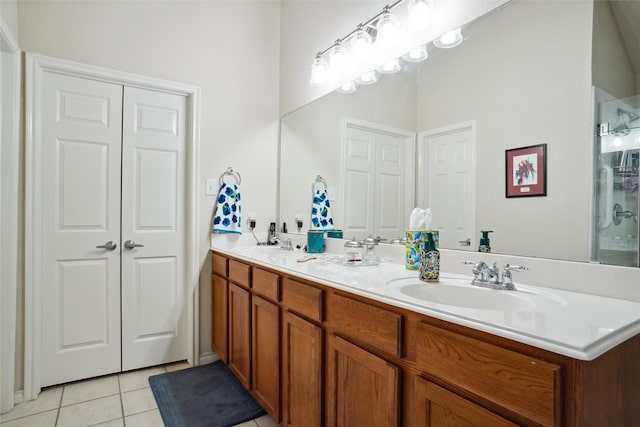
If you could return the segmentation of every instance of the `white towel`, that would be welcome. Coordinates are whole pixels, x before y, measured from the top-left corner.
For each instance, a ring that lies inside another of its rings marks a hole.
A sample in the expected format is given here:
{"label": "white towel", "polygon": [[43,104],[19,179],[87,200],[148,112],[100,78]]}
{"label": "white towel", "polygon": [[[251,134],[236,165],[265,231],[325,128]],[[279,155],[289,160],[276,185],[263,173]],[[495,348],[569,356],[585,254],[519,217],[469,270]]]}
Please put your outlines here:
{"label": "white towel", "polygon": [[215,209],[213,221],[212,233],[231,233],[242,234],[241,227],[241,199],[239,187],[237,184],[230,185],[223,182],[220,188]]}
{"label": "white towel", "polygon": [[334,230],[334,225],[330,210],[330,204],[326,189],[322,190],[315,190],[313,198],[312,206],[311,225],[311,229],[324,230]]}

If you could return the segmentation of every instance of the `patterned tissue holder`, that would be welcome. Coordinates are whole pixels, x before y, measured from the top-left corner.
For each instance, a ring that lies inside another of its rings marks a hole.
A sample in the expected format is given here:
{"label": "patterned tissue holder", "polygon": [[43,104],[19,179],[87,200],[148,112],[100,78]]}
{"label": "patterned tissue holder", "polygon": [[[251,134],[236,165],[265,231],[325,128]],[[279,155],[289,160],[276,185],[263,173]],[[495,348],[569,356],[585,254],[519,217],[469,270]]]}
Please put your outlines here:
{"label": "patterned tissue holder", "polygon": [[420,268],[421,253],[423,249],[427,231],[432,233],[436,248],[439,248],[439,231],[435,230],[406,230],[406,250],[405,265],[407,270],[419,270]]}

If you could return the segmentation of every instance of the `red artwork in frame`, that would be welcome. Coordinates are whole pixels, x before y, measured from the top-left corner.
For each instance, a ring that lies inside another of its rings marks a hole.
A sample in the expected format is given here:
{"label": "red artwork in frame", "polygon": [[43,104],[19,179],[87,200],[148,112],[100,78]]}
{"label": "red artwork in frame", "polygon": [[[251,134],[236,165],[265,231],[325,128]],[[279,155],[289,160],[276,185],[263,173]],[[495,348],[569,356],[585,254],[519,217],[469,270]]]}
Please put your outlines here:
{"label": "red artwork in frame", "polygon": [[546,153],[547,143],[537,145],[506,150],[505,155],[506,185],[506,198],[523,197],[546,196],[547,180],[546,174],[547,170]]}

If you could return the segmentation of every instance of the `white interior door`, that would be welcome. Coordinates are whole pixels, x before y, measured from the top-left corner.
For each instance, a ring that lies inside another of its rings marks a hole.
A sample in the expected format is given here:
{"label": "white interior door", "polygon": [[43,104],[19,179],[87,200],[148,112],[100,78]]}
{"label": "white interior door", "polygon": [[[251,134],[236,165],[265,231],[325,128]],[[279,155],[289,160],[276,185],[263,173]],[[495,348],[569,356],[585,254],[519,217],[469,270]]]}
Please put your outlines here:
{"label": "white interior door", "polygon": [[185,96],[125,87],[124,102],[122,216],[122,361],[123,371],[187,358],[187,340],[185,304],[185,196],[186,192],[185,171],[186,124],[187,100]]}
{"label": "white interior door", "polygon": [[[433,228],[439,230],[440,246],[444,248],[454,248],[473,251],[477,250],[475,226],[476,185],[475,172],[475,122],[457,124],[447,128],[427,132],[420,134],[421,164],[419,193],[426,202],[426,206],[431,208],[433,217]],[[428,187],[423,187],[426,181]]]}
{"label": "white interior door", "polygon": [[43,101],[41,195],[43,209],[41,257],[42,261],[42,386],[49,385],[120,371],[120,198],[122,86],[46,72],[43,78]]}
{"label": "white interior door", "polygon": [[415,136],[413,132],[355,120],[346,119],[344,133],[343,203],[344,209],[344,223],[342,227],[346,238],[363,239],[370,235],[389,240],[403,236],[407,227],[408,217],[414,203],[414,188]]}
{"label": "white interior door", "polygon": [[364,129],[348,126],[347,125],[344,142],[343,201],[344,210],[343,214],[344,222],[342,227],[345,238],[363,239],[373,232],[374,224],[374,202],[376,149],[375,134]]}

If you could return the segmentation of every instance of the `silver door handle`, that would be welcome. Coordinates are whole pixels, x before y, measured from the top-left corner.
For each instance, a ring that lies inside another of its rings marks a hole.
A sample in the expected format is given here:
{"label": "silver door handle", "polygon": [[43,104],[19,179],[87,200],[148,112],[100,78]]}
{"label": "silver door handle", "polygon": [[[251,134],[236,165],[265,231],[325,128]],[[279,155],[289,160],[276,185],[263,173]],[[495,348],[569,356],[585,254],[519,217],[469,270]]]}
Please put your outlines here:
{"label": "silver door handle", "polygon": [[463,246],[470,246],[471,244],[471,240],[469,237],[468,239],[461,241],[458,242]]}
{"label": "silver door handle", "polygon": [[96,248],[103,249],[105,249],[109,251],[112,251],[116,249],[117,245],[116,243],[112,241],[109,241],[102,245],[97,245]]}
{"label": "silver door handle", "polygon": [[136,243],[135,241],[131,240],[126,240],[124,244],[125,248],[129,249],[133,249],[137,247],[144,247],[144,245],[142,244]]}

